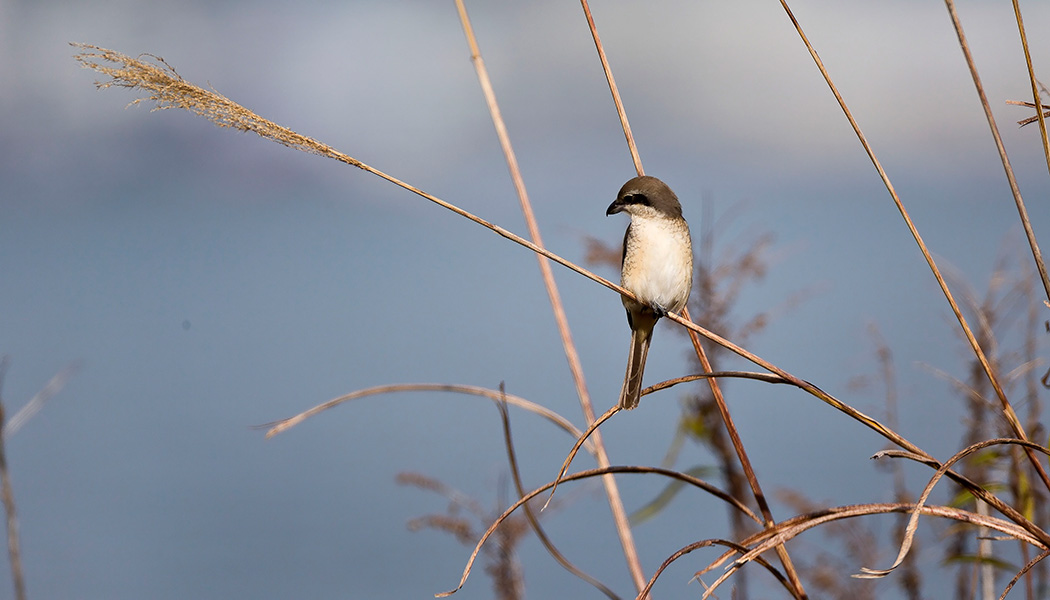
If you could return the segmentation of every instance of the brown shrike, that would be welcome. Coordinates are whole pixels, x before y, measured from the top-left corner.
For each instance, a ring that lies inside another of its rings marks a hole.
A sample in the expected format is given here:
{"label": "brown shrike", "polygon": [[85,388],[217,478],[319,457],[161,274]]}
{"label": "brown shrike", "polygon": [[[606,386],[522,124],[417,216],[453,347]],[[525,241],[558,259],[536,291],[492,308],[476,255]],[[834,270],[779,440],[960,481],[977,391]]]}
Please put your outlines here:
{"label": "brown shrike", "polygon": [[616,199],[607,209],[607,215],[625,212],[632,218],[624,237],[621,278],[621,286],[634,294],[638,300],[622,297],[631,331],[631,347],[619,403],[621,409],[629,410],[638,406],[645,363],[652,333],[657,320],[669,312],[680,312],[686,305],[692,285],[692,255],[690,231],[677,197],[667,185],[655,177],[642,176],[630,180],[620,189]]}

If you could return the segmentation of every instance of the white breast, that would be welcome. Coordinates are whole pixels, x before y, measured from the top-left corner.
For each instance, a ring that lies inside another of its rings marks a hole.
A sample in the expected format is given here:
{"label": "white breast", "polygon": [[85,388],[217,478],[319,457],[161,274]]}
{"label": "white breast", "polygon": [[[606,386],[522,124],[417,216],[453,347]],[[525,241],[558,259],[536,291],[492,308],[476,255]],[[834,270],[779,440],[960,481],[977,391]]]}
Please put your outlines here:
{"label": "white breast", "polygon": [[635,293],[644,303],[657,305],[674,312],[679,312],[688,300],[692,277],[692,257],[691,242],[687,226],[682,222],[659,217],[632,215],[631,231],[628,237],[622,277],[622,286]]}

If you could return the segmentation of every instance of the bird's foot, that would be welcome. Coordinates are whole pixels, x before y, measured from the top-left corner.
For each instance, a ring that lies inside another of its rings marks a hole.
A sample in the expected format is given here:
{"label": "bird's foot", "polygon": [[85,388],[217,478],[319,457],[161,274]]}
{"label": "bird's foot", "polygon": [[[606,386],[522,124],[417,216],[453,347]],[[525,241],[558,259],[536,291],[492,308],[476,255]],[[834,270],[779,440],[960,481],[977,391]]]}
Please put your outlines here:
{"label": "bird's foot", "polygon": [[667,316],[668,310],[662,306],[656,303],[649,304],[653,311],[658,318],[662,318]]}

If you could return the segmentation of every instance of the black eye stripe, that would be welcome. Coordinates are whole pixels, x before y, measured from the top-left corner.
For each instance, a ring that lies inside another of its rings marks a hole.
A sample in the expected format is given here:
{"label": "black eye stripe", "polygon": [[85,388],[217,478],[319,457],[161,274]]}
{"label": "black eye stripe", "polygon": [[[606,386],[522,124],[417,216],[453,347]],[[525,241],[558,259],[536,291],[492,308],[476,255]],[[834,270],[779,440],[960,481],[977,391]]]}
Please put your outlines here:
{"label": "black eye stripe", "polygon": [[628,196],[627,199],[629,203],[643,205],[648,206],[652,206],[647,196],[641,193],[633,193]]}

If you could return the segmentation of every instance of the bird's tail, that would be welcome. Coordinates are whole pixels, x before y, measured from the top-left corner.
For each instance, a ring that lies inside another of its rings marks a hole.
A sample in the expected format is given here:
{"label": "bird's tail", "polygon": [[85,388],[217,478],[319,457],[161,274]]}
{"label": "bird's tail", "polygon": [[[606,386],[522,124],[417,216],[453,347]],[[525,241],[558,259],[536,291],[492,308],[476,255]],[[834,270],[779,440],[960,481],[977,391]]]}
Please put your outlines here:
{"label": "bird's tail", "polygon": [[624,410],[632,410],[639,405],[643,374],[651,336],[653,330],[652,326],[647,327],[643,326],[632,329],[630,352],[623,386],[620,397],[620,408]]}

